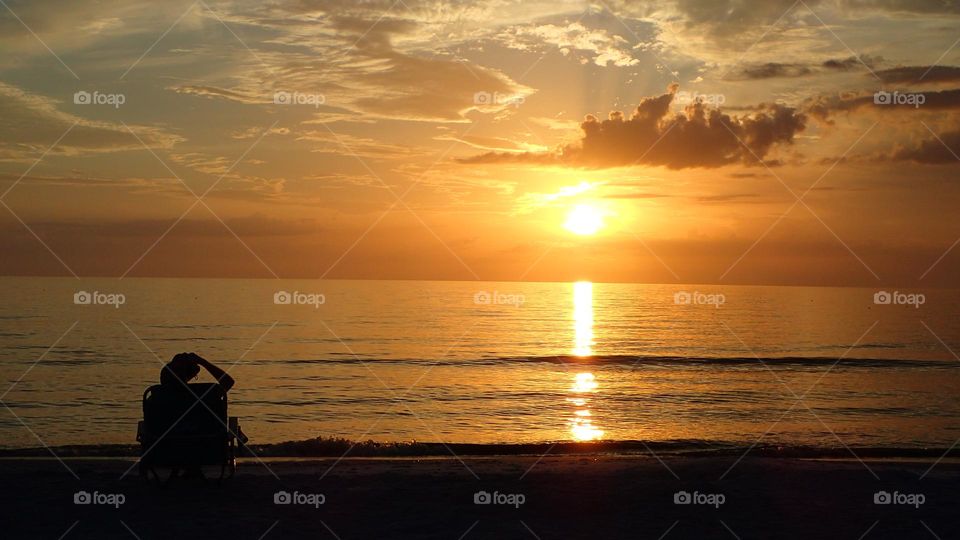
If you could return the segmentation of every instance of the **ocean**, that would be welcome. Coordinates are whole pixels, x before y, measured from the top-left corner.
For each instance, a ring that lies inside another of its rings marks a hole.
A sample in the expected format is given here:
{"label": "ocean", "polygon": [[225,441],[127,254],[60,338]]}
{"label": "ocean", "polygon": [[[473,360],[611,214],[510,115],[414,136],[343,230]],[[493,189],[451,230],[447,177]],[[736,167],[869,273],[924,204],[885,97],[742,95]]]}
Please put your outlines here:
{"label": "ocean", "polygon": [[960,351],[960,291],[749,286],[316,280],[96,279],[0,277],[4,300],[0,307],[0,444],[3,448],[134,443],[143,389],[158,382],[160,366],[178,352],[196,352],[230,372],[238,382],[230,394],[230,408],[254,444],[337,436],[354,441],[477,443],[525,443],[567,441],[636,441],[698,445],[730,444],[796,447],[947,448],[960,437],[960,362],[951,351]]}

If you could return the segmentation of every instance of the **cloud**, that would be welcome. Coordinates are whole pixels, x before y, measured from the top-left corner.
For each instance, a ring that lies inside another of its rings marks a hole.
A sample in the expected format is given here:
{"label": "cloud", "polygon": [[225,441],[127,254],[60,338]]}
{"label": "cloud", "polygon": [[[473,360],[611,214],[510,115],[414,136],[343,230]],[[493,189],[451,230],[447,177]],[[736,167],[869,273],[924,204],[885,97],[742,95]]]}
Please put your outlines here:
{"label": "cloud", "polygon": [[589,29],[579,21],[565,25],[547,24],[515,27],[499,36],[509,48],[526,50],[541,44],[556,46],[565,55],[577,51],[589,53],[594,64],[601,66],[613,65],[619,67],[635,66],[640,61],[632,56],[630,44],[621,36],[613,35],[602,29]]}
{"label": "cloud", "polygon": [[912,113],[927,111],[951,111],[960,108],[960,89],[946,89],[948,90],[913,92],[905,90],[897,90],[903,94],[917,93],[923,95],[923,104],[918,107],[912,104],[902,103],[877,104],[873,93],[857,93],[838,95],[824,95],[809,99],[802,107],[805,113],[829,123],[837,113],[849,113],[867,110],[879,114],[889,114]]}
{"label": "cloud", "polygon": [[690,104],[682,113],[672,114],[670,108],[678,86],[672,85],[669,92],[662,95],[643,99],[628,119],[619,111],[610,113],[609,118],[602,121],[589,114],[581,124],[583,135],[579,143],[565,146],[555,153],[525,153],[521,154],[489,153],[460,160],[465,163],[499,163],[510,162],[551,163],[570,166],[600,168],[638,164],[664,166],[671,169],[698,167],[711,168],[736,163],[754,164],[768,154],[774,146],[791,144],[795,135],[805,128],[805,117],[792,108],[779,105],[766,105],[758,112],[743,116],[731,116],[700,103]]}
{"label": "cloud", "polygon": [[[51,154],[74,155],[132,150],[142,150],[144,144],[152,148],[169,148],[184,139],[158,128],[131,125],[130,129],[142,140],[143,145],[123,125],[104,121],[94,121],[60,110],[60,102],[47,97],[29,93],[17,87],[0,82],[0,117],[3,121],[0,125],[0,160],[12,160],[33,159],[60,138],[60,143],[50,150]],[[73,105],[78,109],[84,105]]]}
{"label": "cloud", "polygon": [[223,98],[244,103],[270,103],[272,96],[262,96],[260,97],[247,95],[240,92],[212,86],[196,85],[183,85],[175,87],[168,88],[178,93],[216,98]]}
{"label": "cloud", "polygon": [[619,0],[613,3],[617,11],[643,16],[659,12],[661,16],[678,18],[688,28],[708,33],[716,38],[742,38],[751,43],[754,33],[764,33],[766,28],[775,22],[787,21],[787,24],[810,17],[811,11],[822,13],[832,9],[841,14],[857,11],[857,15],[872,14],[884,15],[913,14],[927,15],[960,13],[960,3],[953,0],[808,0],[801,5],[793,0],[681,0],[653,3],[648,7],[641,3],[634,4],[628,0]]}
{"label": "cloud", "polygon": [[882,57],[863,55],[859,57],[853,56],[840,59],[828,59],[819,63],[788,63],[770,62],[759,64],[752,64],[733,71],[723,79],[736,80],[756,80],[778,78],[794,78],[839,71],[843,72],[871,68],[883,61]]}
{"label": "cloud", "polygon": [[768,63],[752,65],[744,67],[732,73],[725,78],[732,80],[752,80],[776,78],[788,78],[804,76],[814,72],[809,66],[803,64],[789,63],[782,63],[768,62]]}
{"label": "cloud", "polygon": [[885,83],[919,83],[924,82],[928,83],[951,82],[960,81],[960,67],[954,66],[904,66],[877,71],[876,73]]}
{"label": "cloud", "polygon": [[909,161],[922,164],[946,164],[959,165],[960,161],[957,156],[960,155],[960,129],[940,134],[938,138],[934,137],[921,141],[918,145],[908,148],[901,147],[892,152],[889,157],[894,161]]}
{"label": "cloud", "polygon": [[187,84],[170,88],[178,93],[272,107],[273,94],[278,91],[324,95],[324,103],[319,109],[302,107],[304,113],[333,114],[340,120],[367,119],[393,119],[440,122],[466,122],[466,113],[475,110],[494,114],[510,109],[510,103],[496,102],[476,103],[477,93],[523,98],[532,94],[534,89],[514,81],[500,70],[475,64],[452,55],[445,40],[431,35],[435,30],[418,2],[409,9],[388,13],[392,2],[377,10],[376,3],[305,2],[238,10],[224,15],[229,20],[259,27],[272,37],[255,45],[257,63],[219,74],[221,84]]}
{"label": "cloud", "polygon": [[425,155],[427,151],[411,146],[393,144],[375,140],[370,138],[341,133],[337,133],[327,130],[309,130],[297,136],[297,141],[307,141],[311,152],[350,156],[373,159],[402,159]]}
{"label": "cloud", "polygon": [[481,150],[485,150],[503,152],[516,152],[545,151],[548,149],[541,145],[528,143],[521,141],[515,141],[508,138],[466,135],[462,136],[450,134],[436,137],[435,140],[450,141],[456,141]]}
{"label": "cloud", "polygon": [[955,14],[960,13],[960,4],[954,0],[845,0],[840,2],[840,6],[869,11],[893,13],[938,14]]}

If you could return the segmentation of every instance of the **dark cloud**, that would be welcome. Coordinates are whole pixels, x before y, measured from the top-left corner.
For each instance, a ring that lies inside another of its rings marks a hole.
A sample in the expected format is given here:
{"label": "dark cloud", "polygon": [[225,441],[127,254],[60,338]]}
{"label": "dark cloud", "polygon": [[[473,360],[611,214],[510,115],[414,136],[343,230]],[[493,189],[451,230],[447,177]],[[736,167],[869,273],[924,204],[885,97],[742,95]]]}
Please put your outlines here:
{"label": "dark cloud", "polygon": [[[674,4],[686,20],[688,26],[702,28],[715,37],[734,37],[748,30],[765,27],[776,21],[785,20],[793,22],[813,10],[835,6],[842,10],[884,14],[910,13],[915,14],[960,14],[960,2],[952,0],[807,0],[803,5],[799,5],[793,0],[679,0]],[[620,5],[628,4],[628,0],[621,0]]]}
{"label": "dark cloud", "polygon": [[553,163],[571,166],[602,168],[637,164],[658,165],[674,169],[697,167],[711,168],[739,162],[753,164],[767,155],[774,146],[792,143],[794,135],[805,128],[805,117],[792,108],[779,105],[766,105],[759,112],[742,116],[731,116],[700,103],[692,103],[681,113],[671,113],[670,108],[677,88],[674,84],[667,94],[643,99],[628,119],[619,111],[610,113],[609,118],[602,121],[590,114],[581,124],[583,135],[579,143],[565,146],[556,153],[487,153],[460,161],[468,163],[526,162],[531,163]]}
{"label": "dark cloud", "polygon": [[808,66],[803,64],[789,63],[779,63],[770,62],[762,64],[750,65],[742,68],[732,73],[726,78],[732,80],[754,80],[776,78],[788,78],[799,77],[811,74],[814,71]]}
{"label": "dark cloud", "polygon": [[923,111],[949,111],[960,109],[960,88],[936,91],[920,91],[896,90],[901,93],[914,93],[923,94],[923,103],[918,107],[911,104],[898,104],[894,103],[882,104],[875,103],[875,95],[871,93],[865,94],[835,95],[821,96],[808,100],[802,108],[804,112],[823,121],[830,122],[836,113],[847,113],[868,109],[880,113],[895,113]]}
{"label": "dark cloud", "polygon": [[875,74],[885,82],[890,83],[951,82],[960,81],[960,67],[954,66],[904,66],[877,71]]}
{"label": "dark cloud", "polygon": [[960,13],[960,3],[955,0],[845,0],[840,2],[841,6],[857,9],[898,13],[943,14]]}
{"label": "dark cloud", "polygon": [[899,148],[890,155],[890,159],[897,161],[909,161],[924,164],[960,164],[960,159],[956,156],[960,155],[960,130],[955,130],[941,135],[924,140],[917,145],[909,148]]}
{"label": "dark cloud", "polygon": [[[305,219],[281,219],[256,214],[247,216],[226,219],[222,222],[215,219],[181,219],[176,224],[176,233],[193,238],[212,237],[227,239],[232,238],[231,230],[242,237],[262,237],[295,236],[313,234],[323,229],[317,221]],[[156,219],[138,219],[126,221],[39,221],[30,224],[33,229],[44,235],[59,236],[79,235],[98,239],[127,237],[146,238],[154,238],[171,226],[170,220]],[[6,223],[15,232],[18,228],[17,223]]]}
{"label": "dark cloud", "polygon": [[848,71],[861,68],[865,66],[871,68],[879,64],[883,61],[883,57],[877,56],[861,55],[860,57],[852,56],[842,59],[829,59],[821,63],[821,67],[829,70]]}
{"label": "dark cloud", "polygon": [[724,78],[731,80],[757,80],[777,78],[794,78],[831,72],[840,71],[866,70],[882,62],[882,58],[878,56],[853,56],[841,59],[829,59],[819,63],[784,63],[772,62],[748,65],[732,72]]}

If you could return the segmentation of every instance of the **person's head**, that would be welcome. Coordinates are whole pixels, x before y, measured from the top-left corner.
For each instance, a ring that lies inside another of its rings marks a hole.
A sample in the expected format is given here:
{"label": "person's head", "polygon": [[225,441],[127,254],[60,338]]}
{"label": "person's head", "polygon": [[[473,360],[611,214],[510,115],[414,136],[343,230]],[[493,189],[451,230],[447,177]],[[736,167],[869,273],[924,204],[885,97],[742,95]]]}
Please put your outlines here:
{"label": "person's head", "polygon": [[177,383],[177,380],[187,383],[199,374],[200,368],[190,355],[185,353],[181,353],[174,356],[172,360],[161,369],[161,373],[160,380],[162,384]]}

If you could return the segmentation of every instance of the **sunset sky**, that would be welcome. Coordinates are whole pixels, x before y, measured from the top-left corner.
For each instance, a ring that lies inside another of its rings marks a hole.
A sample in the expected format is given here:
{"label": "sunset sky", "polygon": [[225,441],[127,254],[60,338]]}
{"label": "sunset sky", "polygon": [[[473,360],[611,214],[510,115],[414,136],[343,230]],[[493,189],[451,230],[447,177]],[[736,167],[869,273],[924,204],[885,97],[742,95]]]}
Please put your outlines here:
{"label": "sunset sky", "polygon": [[0,273],[28,275],[564,280],[755,284],[960,286],[960,214],[960,4],[933,0],[682,0],[675,2],[316,0],[257,2],[3,1],[0,14]]}

